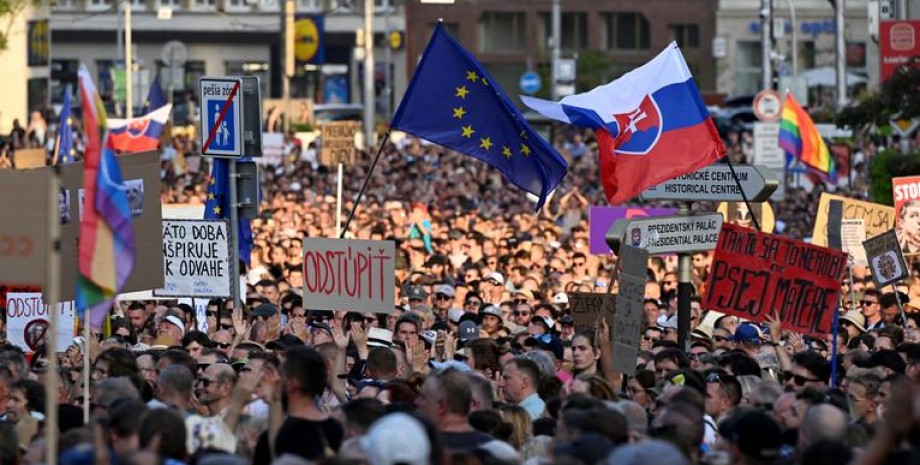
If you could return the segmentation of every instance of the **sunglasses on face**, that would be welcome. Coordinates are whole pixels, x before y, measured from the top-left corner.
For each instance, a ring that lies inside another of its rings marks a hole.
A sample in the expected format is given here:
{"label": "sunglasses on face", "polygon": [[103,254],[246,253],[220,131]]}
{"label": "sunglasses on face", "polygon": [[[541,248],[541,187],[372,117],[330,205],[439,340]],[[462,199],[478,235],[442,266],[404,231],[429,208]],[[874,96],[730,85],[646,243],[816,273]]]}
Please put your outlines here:
{"label": "sunglasses on face", "polygon": [[220,324],[220,328],[224,330],[229,330],[233,329],[233,325],[231,324]]}
{"label": "sunglasses on face", "polygon": [[215,347],[221,348],[222,349],[226,349],[230,347],[231,345],[230,343],[226,343],[214,342]]}
{"label": "sunglasses on face", "polygon": [[445,301],[452,300],[453,298],[444,294],[437,294],[436,296],[436,300],[441,300]]}
{"label": "sunglasses on face", "polygon": [[803,386],[807,382],[816,382],[821,380],[814,378],[808,378],[804,376],[800,375],[796,375],[789,371],[784,371],[783,376],[784,380],[787,382],[791,380],[798,386]]}
{"label": "sunglasses on face", "polygon": [[726,337],[722,336],[713,336],[713,341],[718,342],[726,342],[730,340]]}
{"label": "sunglasses on face", "polygon": [[512,303],[517,304],[523,304],[527,303],[527,300],[525,299],[516,299],[512,300]]}
{"label": "sunglasses on face", "polygon": [[860,304],[863,306],[868,306],[877,304],[879,302],[874,301],[860,300]]}

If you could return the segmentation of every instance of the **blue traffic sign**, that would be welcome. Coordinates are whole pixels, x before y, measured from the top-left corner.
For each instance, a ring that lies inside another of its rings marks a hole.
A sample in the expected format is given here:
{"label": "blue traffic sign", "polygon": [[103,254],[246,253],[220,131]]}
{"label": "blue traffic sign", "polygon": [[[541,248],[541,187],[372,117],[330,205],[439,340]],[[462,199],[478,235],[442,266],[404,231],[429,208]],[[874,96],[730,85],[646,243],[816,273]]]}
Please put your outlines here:
{"label": "blue traffic sign", "polygon": [[202,77],[199,82],[201,108],[200,119],[201,150],[203,155],[239,158],[243,156],[242,117],[244,113],[241,87],[241,81],[237,78],[222,78]]}
{"label": "blue traffic sign", "polygon": [[[233,124],[228,124],[227,114],[232,118],[235,103],[233,101],[221,100],[210,100],[208,106],[206,120],[206,128],[216,128],[212,130],[213,136],[209,134],[211,140],[210,149],[218,151],[234,151],[236,139],[235,134],[235,128]],[[225,117],[220,117],[223,112]]]}
{"label": "blue traffic sign", "polygon": [[539,91],[542,85],[540,77],[537,73],[533,72],[526,72],[521,75],[520,82],[520,90],[524,93],[529,94],[533,94]]}

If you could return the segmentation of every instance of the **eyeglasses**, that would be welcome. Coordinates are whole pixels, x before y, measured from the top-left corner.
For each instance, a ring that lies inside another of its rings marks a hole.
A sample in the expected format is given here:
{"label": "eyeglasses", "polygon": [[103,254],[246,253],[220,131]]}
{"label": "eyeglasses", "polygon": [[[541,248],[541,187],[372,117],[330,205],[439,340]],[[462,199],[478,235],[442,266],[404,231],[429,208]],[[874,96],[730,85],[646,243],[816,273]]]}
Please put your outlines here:
{"label": "eyeglasses", "polygon": [[729,338],[722,336],[713,336],[712,339],[716,342],[725,342],[729,341]]}
{"label": "eyeglasses", "polygon": [[517,304],[524,304],[528,302],[526,299],[514,299],[513,298],[512,303]]}
{"label": "eyeglasses", "polygon": [[231,324],[220,324],[220,328],[224,330],[229,330],[233,329],[233,325]]}
{"label": "eyeglasses", "polygon": [[444,294],[437,294],[436,296],[436,300],[442,300],[446,301],[451,300],[454,298]]}
{"label": "eyeglasses", "polygon": [[791,380],[798,386],[803,386],[807,382],[816,382],[821,380],[817,378],[808,378],[804,376],[800,375],[796,375],[789,371],[785,371],[783,374],[784,380],[787,382]]}
{"label": "eyeglasses", "polygon": [[868,306],[878,304],[878,302],[876,301],[874,301],[860,300],[860,304],[863,306]]}
{"label": "eyeglasses", "polygon": [[217,384],[219,381],[206,378],[202,377],[197,380],[197,383],[201,384],[205,387],[209,387],[212,384]]}
{"label": "eyeglasses", "polygon": [[576,267],[578,267],[585,266],[586,262],[573,262],[573,266]]}
{"label": "eyeglasses", "polygon": [[230,343],[226,343],[214,342],[214,345],[219,348],[224,349],[226,349],[230,347],[231,345]]}

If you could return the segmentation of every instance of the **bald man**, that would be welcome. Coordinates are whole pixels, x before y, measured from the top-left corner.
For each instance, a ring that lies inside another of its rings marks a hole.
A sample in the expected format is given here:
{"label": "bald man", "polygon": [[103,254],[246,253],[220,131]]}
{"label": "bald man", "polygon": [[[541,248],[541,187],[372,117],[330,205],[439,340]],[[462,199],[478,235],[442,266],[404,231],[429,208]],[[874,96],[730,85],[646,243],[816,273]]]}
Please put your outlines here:
{"label": "bald man", "polygon": [[824,441],[830,442],[842,445],[846,443],[848,428],[848,418],[846,413],[830,404],[818,404],[808,408],[799,429],[796,451],[800,455],[812,445]]}
{"label": "bald man", "polygon": [[207,409],[209,416],[215,416],[222,415],[225,409],[229,406],[236,380],[236,373],[230,365],[225,363],[214,363],[205,370],[198,378],[196,382],[196,393],[199,403]]}

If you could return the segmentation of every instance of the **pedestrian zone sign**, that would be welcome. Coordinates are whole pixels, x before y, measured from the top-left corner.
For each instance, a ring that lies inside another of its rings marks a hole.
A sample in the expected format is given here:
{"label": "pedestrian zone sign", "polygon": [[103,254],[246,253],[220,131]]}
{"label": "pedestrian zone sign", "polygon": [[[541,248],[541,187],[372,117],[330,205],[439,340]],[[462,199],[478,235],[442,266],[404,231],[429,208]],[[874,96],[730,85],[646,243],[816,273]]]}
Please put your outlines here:
{"label": "pedestrian zone sign", "polygon": [[234,158],[241,158],[243,154],[243,129],[242,125],[243,105],[243,93],[241,89],[241,82],[240,78],[216,77],[203,77],[199,79],[200,101],[200,120],[201,150],[203,155]]}

